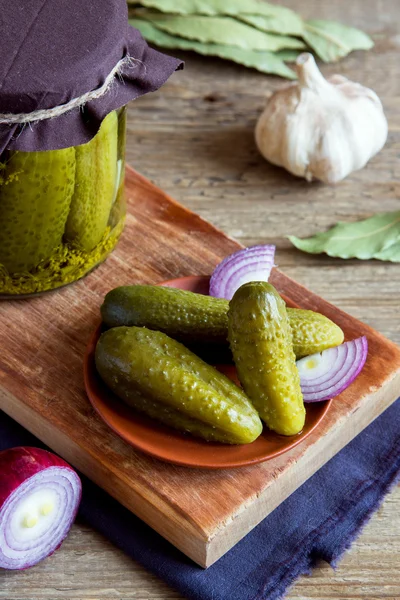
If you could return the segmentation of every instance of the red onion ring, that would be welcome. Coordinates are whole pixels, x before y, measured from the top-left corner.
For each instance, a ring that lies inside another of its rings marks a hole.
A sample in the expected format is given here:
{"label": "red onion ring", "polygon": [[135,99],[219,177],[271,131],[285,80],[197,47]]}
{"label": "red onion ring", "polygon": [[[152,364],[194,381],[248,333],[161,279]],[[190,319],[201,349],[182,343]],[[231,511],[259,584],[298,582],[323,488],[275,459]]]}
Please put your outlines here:
{"label": "red onion ring", "polygon": [[216,268],[211,276],[209,294],[212,296],[229,300],[232,298],[236,290],[242,285],[251,281],[268,281],[271,271],[274,266],[275,246],[271,245],[259,245],[240,250],[225,258]]}
{"label": "red onion ring", "polygon": [[305,357],[297,361],[304,402],[317,402],[333,398],[342,392],[351,384],[361,371],[366,361],[368,350],[368,339],[364,336],[344,343],[336,347],[327,349],[320,353]]}
{"label": "red onion ring", "polygon": [[18,447],[0,452],[0,568],[9,569],[24,569],[34,565],[54,552],[66,537],[75,518],[81,498],[81,482],[74,470],[60,458],[42,449]]}

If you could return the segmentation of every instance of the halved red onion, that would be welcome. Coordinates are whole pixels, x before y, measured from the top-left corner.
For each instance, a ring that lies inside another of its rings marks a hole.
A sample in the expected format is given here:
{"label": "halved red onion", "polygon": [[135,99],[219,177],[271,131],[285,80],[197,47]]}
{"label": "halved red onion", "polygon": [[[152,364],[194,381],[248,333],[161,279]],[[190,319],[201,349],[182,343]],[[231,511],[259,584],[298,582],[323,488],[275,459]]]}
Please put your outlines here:
{"label": "halved red onion", "polygon": [[240,250],[225,258],[216,268],[211,276],[209,294],[212,296],[229,300],[232,298],[236,290],[244,284],[253,281],[268,281],[271,271],[274,266],[275,245],[258,245]]}
{"label": "halved red onion", "polygon": [[302,358],[296,362],[300,375],[300,381],[304,402],[317,402],[334,398],[348,387],[358,375],[364,366],[368,352],[367,338],[364,336],[344,343],[336,347],[327,349],[322,352]]}
{"label": "halved red onion", "polygon": [[64,461],[51,453],[41,449],[25,447],[18,447],[0,452],[0,568],[9,569],[24,569],[34,565],[54,552],[66,537],[75,518],[81,498],[81,482],[74,470]]}

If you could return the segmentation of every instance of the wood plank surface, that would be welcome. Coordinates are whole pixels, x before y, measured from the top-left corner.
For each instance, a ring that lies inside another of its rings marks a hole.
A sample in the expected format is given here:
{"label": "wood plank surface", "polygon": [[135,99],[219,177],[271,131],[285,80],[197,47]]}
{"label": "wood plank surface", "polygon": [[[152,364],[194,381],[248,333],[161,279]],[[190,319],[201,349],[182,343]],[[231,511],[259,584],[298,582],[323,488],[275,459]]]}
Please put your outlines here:
{"label": "wood plank surface", "polygon": [[[275,241],[278,246],[280,268],[332,302],[376,328],[395,341],[400,342],[400,328],[398,316],[400,279],[400,266],[383,263],[347,261],[304,255],[294,250],[283,237],[289,233],[308,235],[337,221],[365,217],[378,210],[397,210],[399,185],[398,153],[400,117],[397,109],[400,84],[397,74],[400,6],[394,0],[312,1],[285,0],[284,4],[300,10],[304,15],[339,19],[364,28],[374,34],[378,46],[370,53],[355,53],[336,66],[323,66],[326,74],[339,71],[374,88],[382,98],[389,120],[390,134],[387,146],[362,172],[355,174],[335,188],[305,184],[266,164],[258,155],[253,142],[252,131],[266,94],[282,84],[280,80],[263,76],[220,61],[206,60],[188,54],[186,72],[177,74],[164,89],[133,104],[130,110],[128,158],[138,169],[179,200],[244,243]],[[22,574],[0,574],[0,597],[9,599],[74,598],[176,598],[180,597],[134,564],[99,536],[78,524],[61,552],[34,569]],[[399,555],[400,551],[399,490],[390,496],[335,574],[327,566],[317,569],[311,578],[303,578],[289,594],[288,598],[361,599],[400,598]]]}

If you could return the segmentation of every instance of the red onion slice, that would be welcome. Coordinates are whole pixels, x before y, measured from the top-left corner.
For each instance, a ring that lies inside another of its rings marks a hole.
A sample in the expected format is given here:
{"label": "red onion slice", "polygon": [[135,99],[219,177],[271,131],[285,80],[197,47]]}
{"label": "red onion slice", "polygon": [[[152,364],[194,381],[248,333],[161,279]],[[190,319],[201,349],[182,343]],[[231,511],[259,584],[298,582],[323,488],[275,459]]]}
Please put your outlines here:
{"label": "red onion slice", "polygon": [[364,366],[368,352],[368,339],[364,336],[344,343],[336,347],[327,349],[320,353],[305,357],[296,362],[300,375],[300,381],[304,402],[317,402],[334,398],[348,387],[358,375]]}
{"label": "red onion slice", "polygon": [[275,246],[271,245],[259,245],[240,250],[225,258],[216,268],[211,276],[209,294],[214,297],[223,298],[230,300],[238,288],[244,284],[253,281],[268,281],[271,271],[274,266]]}
{"label": "red onion slice", "polygon": [[0,452],[0,568],[9,569],[23,569],[33,566],[54,552],[66,537],[75,518],[81,498],[81,482],[74,470],[63,460],[49,452],[40,449],[19,447]]}

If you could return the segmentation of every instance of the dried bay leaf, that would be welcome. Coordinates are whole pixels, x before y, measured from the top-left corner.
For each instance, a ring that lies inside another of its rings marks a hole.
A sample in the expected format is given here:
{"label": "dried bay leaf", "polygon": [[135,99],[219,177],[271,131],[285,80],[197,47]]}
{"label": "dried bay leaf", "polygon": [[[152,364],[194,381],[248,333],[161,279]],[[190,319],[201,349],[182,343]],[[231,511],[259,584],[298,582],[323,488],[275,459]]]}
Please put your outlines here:
{"label": "dried bay leaf", "polygon": [[[368,50],[374,45],[369,36],[358,29],[346,26],[338,22],[322,20],[311,20],[304,22],[298,14],[286,7],[257,0],[127,0],[138,12],[138,18],[164,18],[168,20],[168,24],[155,23],[159,27],[171,34],[206,43],[222,44],[255,50],[276,51],[282,48],[305,48],[301,41],[288,37],[279,41],[275,38],[293,35],[300,37],[326,62],[333,62],[345,56],[353,50],[361,49]],[[253,27],[259,32],[273,37],[262,38],[254,32]],[[246,30],[240,29],[237,20],[250,28]],[[223,19],[235,16],[231,21],[212,21],[216,19]],[[196,19],[194,21],[175,21],[180,18]],[[218,27],[228,27],[223,33]],[[146,9],[160,11],[153,14]],[[254,44],[250,38],[252,34],[254,38]],[[207,21],[207,16],[213,20]],[[274,39],[273,34],[277,35]]]}
{"label": "dried bay leaf", "polygon": [[373,41],[368,35],[358,29],[346,26],[338,22],[319,20],[311,20],[304,23],[304,29],[302,36],[305,41],[318,55],[324,62],[334,62],[345,56],[354,50],[367,50],[373,47]]}
{"label": "dried bay leaf", "polygon": [[291,12],[287,14],[270,15],[266,16],[262,15],[241,14],[236,16],[242,21],[254,27],[263,31],[289,35],[302,36],[303,32],[303,21],[297,14]]}
{"label": "dried bay leaf", "polygon": [[395,212],[381,213],[361,221],[349,223],[340,222],[332,228],[326,232],[317,234],[309,238],[301,239],[294,236],[287,237],[293,243],[295,247],[305,252],[314,254],[325,253],[332,257],[366,259],[374,258],[380,260],[395,262],[400,262],[400,210]]}
{"label": "dried bay leaf", "polygon": [[[356,49],[370,49],[373,45],[371,38],[359,30],[332,21],[314,20],[304,22],[298,14],[284,6],[268,3],[261,0],[126,0],[132,7],[135,18],[146,19],[163,32],[179,39],[179,43],[166,38],[157,44],[166,47],[193,50],[205,55],[213,55],[231,60],[267,73],[274,73],[292,79],[296,76],[282,67],[282,62],[292,62],[296,60],[299,51],[305,48],[304,41],[326,62],[335,61]],[[184,38],[193,42],[190,47],[181,40]]]}
{"label": "dried bay leaf", "polygon": [[274,53],[275,55],[285,62],[295,62],[297,58],[299,55],[299,51],[295,50],[286,49]]}
{"label": "dried bay leaf", "polygon": [[283,59],[272,53],[247,50],[232,46],[212,44],[205,44],[193,40],[189,40],[171,35],[158,29],[151,23],[147,21],[139,19],[132,19],[128,22],[140,31],[146,40],[161,47],[195,51],[199,54],[217,56],[221,58],[231,60],[247,67],[254,68],[262,72],[277,75],[291,79],[295,79],[296,75],[290,68],[286,66]]}
{"label": "dried bay leaf", "polygon": [[400,262],[400,235],[399,240],[375,255],[374,258],[384,261]]}
{"label": "dried bay leaf", "polygon": [[249,50],[260,50],[272,52],[287,48],[304,48],[304,44],[300,40],[288,36],[278,35],[261,31],[230,17],[182,16],[178,16],[155,13],[142,13],[141,17],[149,21],[158,28],[170,34],[207,43],[235,46]]}
{"label": "dried bay leaf", "polygon": [[[149,8],[156,9],[165,13],[185,15],[203,15],[212,16],[225,15],[239,17],[242,15],[259,15],[279,20],[282,24],[285,20],[288,24],[287,27],[295,27],[294,33],[299,33],[302,29],[302,20],[300,16],[292,10],[286,7],[257,0],[137,0],[128,0],[128,4],[140,5]],[[284,31],[280,28],[279,33],[293,33],[290,31]]]}

